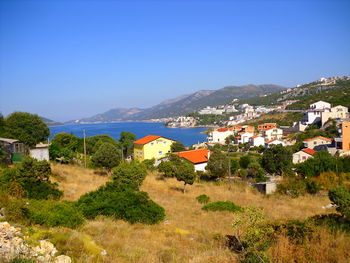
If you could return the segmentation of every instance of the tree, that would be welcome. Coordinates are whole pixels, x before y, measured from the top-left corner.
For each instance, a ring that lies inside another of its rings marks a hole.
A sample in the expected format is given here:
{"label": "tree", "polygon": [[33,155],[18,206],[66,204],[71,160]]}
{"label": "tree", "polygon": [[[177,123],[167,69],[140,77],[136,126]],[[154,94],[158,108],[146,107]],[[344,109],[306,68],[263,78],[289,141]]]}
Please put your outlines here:
{"label": "tree", "polygon": [[49,128],[41,118],[37,115],[24,112],[14,112],[8,116],[5,120],[5,129],[4,136],[10,138],[17,139],[30,147],[34,146],[38,143],[46,140],[50,134]]}
{"label": "tree", "polygon": [[215,179],[219,178],[223,178],[228,172],[229,166],[229,161],[230,161],[223,153],[219,151],[215,151],[208,161],[206,168],[207,171],[208,169],[211,178]]}
{"label": "tree", "polygon": [[139,189],[147,175],[147,170],[145,165],[136,161],[132,161],[131,163],[123,162],[117,167],[113,169],[113,180],[120,185],[123,184],[127,185],[137,190]]}
{"label": "tree", "polygon": [[3,137],[3,135],[5,131],[5,121],[3,116],[0,112],[0,137]]}
{"label": "tree", "polygon": [[280,175],[287,174],[291,172],[292,162],[292,154],[289,149],[286,148],[279,144],[280,145],[274,145],[264,151],[261,162],[263,167],[267,172]]}
{"label": "tree", "polygon": [[[121,148],[121,146],[115,139],[108,135],[98,135],[94,136],[91,136],[86,138],[86,148],[87,154],[94,154],[103,143],[109,143],[113,144],[117,149]],[[82,152],[83,152],[83,147],[82,149],[83,144],[80,144],[79,151]]]}
{"label": "tree", "polygon": [[120,163],[121,159],[120,153],[116,147],[112,144],[108,143],[103,143],[95,153],[92,157],[92,162],[98,167],[102,167],[108,170],[109,171],[114,167],[115,167]]}
{"label": "tree", "polygon": [[231,171],[231,174],[235,175],[238,170],[240,167],[239,161],[235,159],[231,159],[230,161],[231,161],[230,167]]}
{"label": "tree", "polygon": [[347,220],[350,220],[350,192],[348,188],[347,188],[343,185],[341,185],[330,190],[328,195],[333,204],[337,206],[336,210],[342,214]]}
{"label": "tree", "polygon": [[171,148],[171,152],[179,152],[184,151],[186,150],[185,146],[180,142],[176,141],[172,143]]}
{"label": "tree", "polygon": [[241,166],[242,168],[247,169],[249,164],[250,164],[251,160],[250,156],[246,155],[247,156],[242,156],[239,161],[240,168]]}
{"label": "tree", "polygon": [[[305,176],[319,176],[321,173],[326,172],[332,171],[336,172],[337,169],[336,164],[337,161],[335,157],[331,155],[331,154],[326,151],[322,150],[317,152],[313,155],[313,158],[310,158],[302,163],[298,164],[297,167],[297,172],[302,175]],[[342,168],[341,164],[339,168]]]}
{"label": "tree", "polygon": [[18,185],[24,192],[24,197],[31,199],[46,199],[50,198],[57,199],[62,196],[62,192],[57,189],[57,185],[50,182],[50,178],[51,172],[50,164],[46,161],[38,161],[30,157],[26,157],[21,164],[18,165],[13,168],[5,169],[3,173],[0,177],[0,183],[1,187],[5,190],[11,190],[14,186],[19,192]]}
{"label": "tree", "polygon": [[186,190],[185,189],[187,184],[188,184],[192,185],[194,182],[196,178],[196,174],[195,171],[194,166],[192,163],[185,161],[181,161],[180,164],[175,167],[175,176],[178,181],[183,181],[184,183],[183,193],[185,193]]}
{"label": "tree", "polygon": [[126,157],[127,155],[132,153],[133,142],[137,139],[136,138],[135,134],[128,132],[124,132],[123,130],[120,135],[119,141],[121,145],[123,153],[123,156]]}

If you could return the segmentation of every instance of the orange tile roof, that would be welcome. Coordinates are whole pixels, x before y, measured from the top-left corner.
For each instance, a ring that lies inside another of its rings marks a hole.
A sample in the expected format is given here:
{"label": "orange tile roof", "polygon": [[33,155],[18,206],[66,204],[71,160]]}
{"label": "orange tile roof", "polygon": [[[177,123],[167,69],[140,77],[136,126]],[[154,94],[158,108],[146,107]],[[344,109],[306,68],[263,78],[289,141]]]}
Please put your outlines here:
{"label": "orange tile roof", "polygon": [[315,150],[308,148],[304,149],[302,149],[302,151],[310,155],[313,155],[317,152]]}
{"label": "orange tile roof", "polygon": [[276,139],[273,139],[266,142],[268,144],[274,141],[276,141]]}
{"label": "orange tile roof", "polygon": [[[195,164],[206,162],[208,161],[208,149],[197,149],[199,150],[193,150],[173,153]],[[209,153],[212,154],[212,152]]]}
{"label": "orange tile roof", "polygon": [[229,130],[228,128],[221,128],[216,130],[219,132],[225,132]]}
{"label": "orange tile roof", "polygon": [[321,136],[317,136],[317,137],[306,139],[303,141],[311,141],[317,139],[322,139],[330,141],[332,141],[332,139]]}
{"label": "orange tile roof", "polygon": [[140,139],[133,142],[134,144],[138,144],[143,145],[150,142],[155,140],[161,137],[162,136],[151,135],[147,135],[149,136],[146,136]]}

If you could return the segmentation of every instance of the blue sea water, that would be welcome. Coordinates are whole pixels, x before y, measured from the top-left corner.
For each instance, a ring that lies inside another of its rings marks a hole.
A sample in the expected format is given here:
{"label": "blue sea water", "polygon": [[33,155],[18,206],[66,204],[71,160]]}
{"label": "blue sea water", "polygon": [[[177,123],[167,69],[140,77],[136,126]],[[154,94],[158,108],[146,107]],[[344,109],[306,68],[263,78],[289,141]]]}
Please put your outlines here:
{"label": "blue sea water", "polygon": [[206,141],[206,135],[200,133],[208,128],[165,128],[164,123],[132,122],[122,122],[120,123],[110,123],[88,124],[72,124],[60,126],[56,126],[50,127],[51,133],[50,140],[57,134],[63,132],[72,133],[78,137],[83,137],[83,130],[85,130],[87,136],[91,136],[105,134],[109,135],[118,141],[121,131],[126,131],[130,132],[136,135],[137,139],[141,138],[147,135],[158,135],[182,142],[187,147],[197,143]]}

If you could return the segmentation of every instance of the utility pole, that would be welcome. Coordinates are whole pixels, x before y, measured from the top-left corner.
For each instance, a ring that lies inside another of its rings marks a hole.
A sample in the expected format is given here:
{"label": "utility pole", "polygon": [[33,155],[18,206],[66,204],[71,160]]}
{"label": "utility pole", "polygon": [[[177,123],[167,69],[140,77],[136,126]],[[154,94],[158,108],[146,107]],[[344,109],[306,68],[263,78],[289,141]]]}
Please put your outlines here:
{"label": "utility pole", "polygon": [[87,167],[86,154],[86,138],[85,129],[83,129],[83,135],[84,149],[84,167],[86,168]]}

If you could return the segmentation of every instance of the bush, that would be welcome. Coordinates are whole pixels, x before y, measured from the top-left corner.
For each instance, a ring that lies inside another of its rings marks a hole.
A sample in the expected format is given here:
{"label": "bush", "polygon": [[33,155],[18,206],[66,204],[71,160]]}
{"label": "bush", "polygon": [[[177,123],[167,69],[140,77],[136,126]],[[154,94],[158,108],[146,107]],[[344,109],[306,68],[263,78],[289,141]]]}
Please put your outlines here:
{"label": "bush", "polygon": [[102,167],[109,171],[114,167],[116,167],[121,161],[121,155],[119,151],[116,146],[110,143],[105,142],[100,145],[98,149],[94,154],[91,159],[93,164],[97,167]]}
{"label": "bush", "polygon": [[155,164],[155,160],[154,158],[152,159],[146,159],[142,162],[145,166],[147,170],[151,171],[155,171],[157,168],[153,165]]}
{"label": "bush", "polygon": [[42,225],[49,227],[64,226],[64,227],[75,228],[83,224],[84,218],[82,214],[72,202],[64,201],[62,202],[50,200],[29,200],[29,204],[25,208],[28,219],[30,223]]}
{"label": "bush", "polygon": [[295,177],[289,177],[283,181],[279,184],[277,186],[277,192],[281,193],[282,194],[289,195],[294,198],[295,198],[306,193],[306,185],[305,181],[301,178]]}
{"label": "bush", "polygon": [[27,222],[27,218],[25,212],[25,201],[12,198],[6,195],[2,194],[0,197],[0,208],[4,209],[3,210],[3,213],[5,217],[4,220],[11,222],[26,224]]}
{"label": "bush", "polygon": [[210,197],[204,194],[197,196],[196,199],[199,203],[203,204],[207,204],[209,202],[210,198]]}
{"label": "bush", "polygon": [[38,161],[30,157],[26,157],[21,164],[9,169],[5,169],[0,176],[0,181],[2,190],[8,191],[12,195],[16,197],[25,197],[31,199],[58,199],[64,194],[57,188],[57,184],[51,183],[49,179],[51,174],[51,170],[50,165],[47,161]]}
{"label": "bush", "polygon": [[243,211],[243,208],[234,204],[234,203],[229,201],[223,202],[225,201],[220,201],[216,202],[210,203],[201,208],[204,210],[211,211],[226,211],[235,212],[239,212]]}
{"label": "bush", "polygon": [[315,194],[319,192],[320,190],[320,186],[314,181],[307,181],[306,185],[306,189],[308,193],[313,194]]}
{"label": "bush", "polygon": [[99,215],[112,216],[118,219],[124,220],[130,223],[136,223],[138,222],[148,224],[154,224],[164,219],[165,215],[164,209],[149,198],[147,193],[139,191],[134,191],[134,189],[126,185],[119,186],[114,182],[100,188],[96,191],[91,192],[84,195],[78,200],[78,206],[87,218],[94,218]]}
{"label": "bush", "polygon": [[113,180],[119,184],[125,184],[135,189],[138,189],[142,184],[147,175],[147,173],[146,166],[136,161],[132,161],[131,163],[124,162],[122,163],[117,167],[113,169]]}
{"label": "bush", "polygon": [[350,192],[348,188],[347,188],[343,185],[341,185],[330,190],[328,195],[333,204],[337,206],[336,210],[342,214],[349,222],[350,220]]}

